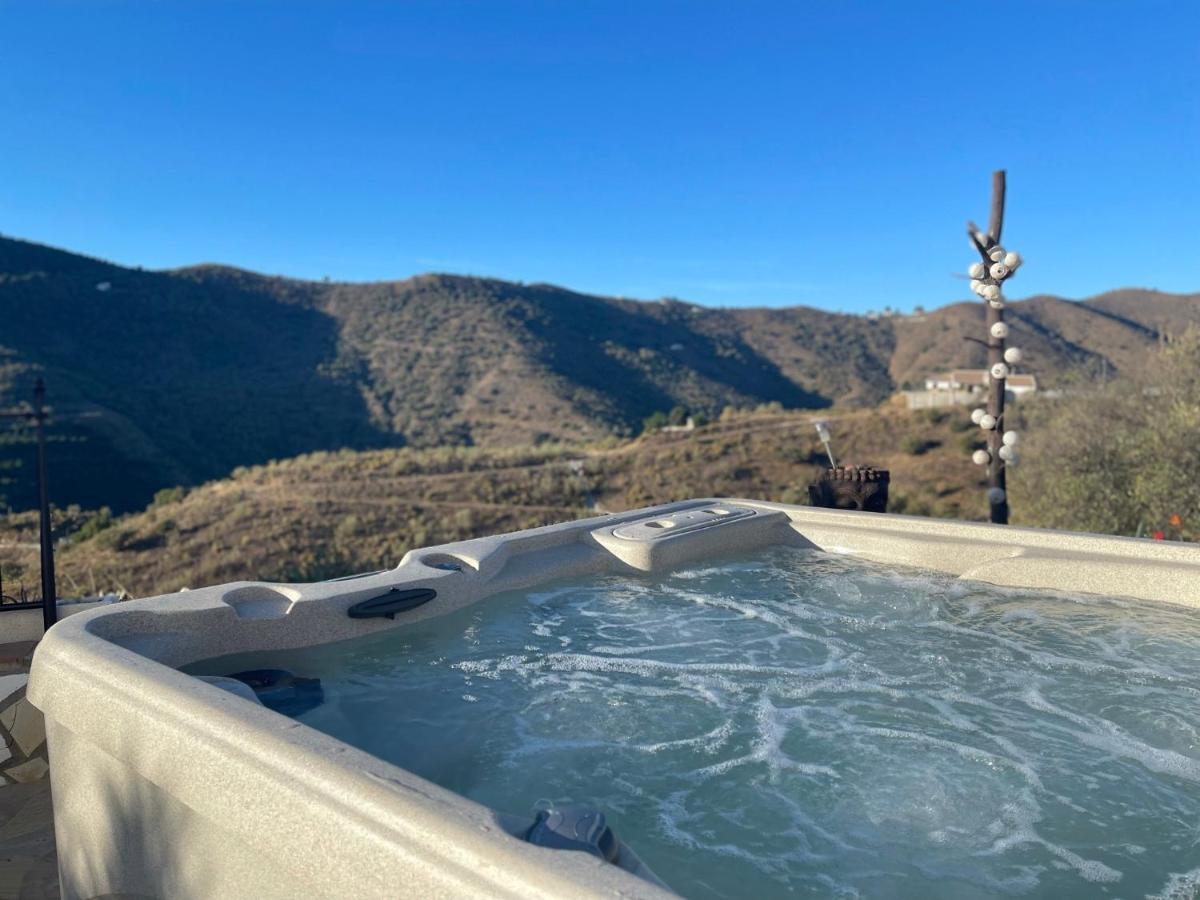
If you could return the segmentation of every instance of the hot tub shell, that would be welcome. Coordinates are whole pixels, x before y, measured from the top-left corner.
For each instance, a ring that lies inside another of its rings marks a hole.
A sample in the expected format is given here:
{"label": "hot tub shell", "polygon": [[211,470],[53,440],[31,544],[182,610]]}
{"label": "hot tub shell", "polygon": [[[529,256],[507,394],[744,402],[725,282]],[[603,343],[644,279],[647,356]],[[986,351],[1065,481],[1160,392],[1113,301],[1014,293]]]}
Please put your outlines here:
{"label": "hot tub shell", "polygon": [[[565,577],[659,571],[774,545],[812,547],[881,562],[917,566],[1002,585],[1082,591],[1200,606],[1200,548],[1181,544],[791,506],[755,501],[708,498],[413,551],[394,569],[346,580],[308,584],[234,583],[109,606],[72,617],[51,628],[35,654],[28,697],[46,716],[62,896],[68,900],[111,896],[170,898],[671,896],[651,883],[584,853],[539,848],[512,836],[511,820],[389,763],[176,669],[191,662],[234,653],[308,646],[400,627],[514,590]],[[437,599],[390,619],[350,619],[348,607],[391,589],[430,587]]]}

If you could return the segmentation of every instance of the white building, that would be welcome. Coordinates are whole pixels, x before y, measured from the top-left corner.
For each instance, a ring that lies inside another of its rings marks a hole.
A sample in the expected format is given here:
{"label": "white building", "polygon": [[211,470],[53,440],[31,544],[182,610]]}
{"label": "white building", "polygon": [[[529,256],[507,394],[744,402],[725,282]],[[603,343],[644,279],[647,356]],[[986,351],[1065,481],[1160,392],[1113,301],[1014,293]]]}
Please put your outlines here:
{"label": "white building", "polygon": [[[990,375],[986,369],[958,369],[930,376],[925,381],[925,390],[903,391],[909,409],[931,408],[978,403],[987,393]],[[1006,399],[1014,400],[1038,390],[1036,377],[1031,374],[1011,374],[1005,381]]]}

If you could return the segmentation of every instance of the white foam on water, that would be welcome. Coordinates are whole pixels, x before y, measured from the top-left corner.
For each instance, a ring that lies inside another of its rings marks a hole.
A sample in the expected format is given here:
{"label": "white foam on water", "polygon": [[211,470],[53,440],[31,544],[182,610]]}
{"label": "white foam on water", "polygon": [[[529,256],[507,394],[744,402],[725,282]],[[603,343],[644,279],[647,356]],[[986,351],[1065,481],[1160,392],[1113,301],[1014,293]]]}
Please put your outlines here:
{"label": "white foam on water", "polygon": [[1193,611],[1110,599],[999,588],[817,552],[778,549],[731,565],[707,565],[657,578],[601,578],[497,597],[453,614],[352,643],[213,663],[207,675],[272,664],[322,679],[328,701],[303,720],[502,812],[532,815],[536,801],[591,803],[606,811],[615,829],[666,882],[686,896],[997,897],[1192,897],[1200,888],[1200,626]]}
{"label": "white foam on water", "polygon": [[1200,867],[1183,873],[1172,873],[1168,876],[1167,881],[1162,890],[1152,895],[1147,895],[1146,900],[1194,900],[1200,896]]}
{"label": "white foam on water", "polygon": [[994,841],[988,853],[1000,854],[1022,845],[1037,845],[1043,847],[1064,864],[1078,873],[1084,880],[1094,883],[1106,883],[1120,881],[1122,873],[1097,860],[1084,858],[1066,847],[1047,840],[1039,834],[1035,826],[1042,817],[1041,807],[1028,792],[1022,792],[1019,800],[1004,806],[1001,819],[992,824],[995,830],[1008,830]]}
{"label": "white foam on water", "polygon": [[1125,732],[1111,722],[1098,717],[1077,715],[1049,702],[1035,689],[1031,688],[1021,699],[1034,709],[1052,714],[1078,726],[1077,735],[1079,740],[1110,754],[1135,760],[1151,771],[1170,775],[1196,783],[1200,783],[1200,761],[1170,750],[1152,747]]}

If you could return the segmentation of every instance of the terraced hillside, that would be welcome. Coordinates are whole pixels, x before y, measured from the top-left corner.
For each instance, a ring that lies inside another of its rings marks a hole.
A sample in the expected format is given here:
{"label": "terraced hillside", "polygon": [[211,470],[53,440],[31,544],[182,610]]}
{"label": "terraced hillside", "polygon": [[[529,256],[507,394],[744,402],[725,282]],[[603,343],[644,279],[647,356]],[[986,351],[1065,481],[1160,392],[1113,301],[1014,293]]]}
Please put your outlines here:
{"label": "terraced hillside", "polygon": [[[138,596],[242,578],[315,580],[394,565],[410,548],[685,498],[721,495],[806,502],[805,486],[824,461],[808,415],[768,411],[730,416],[689,434],[657,434],[591,447],[545,445],[534,448],[456,448],[323,452],[247,469],[189,492],[167,491],[145,511],[112,521],[77,510],[60,513],[59,583],[67,596],[121,589]],[[831,417],[835,445],[846,462],[876,463],[893,470],[893,511],[981,519],[985,512],[978,471],[965,453],[977,432],[962,415],[914,413],[887,407]],[[36,580],[36,520],[30,513],[10,518],[0,530],[0,560],[8,570]],[[879,428],[881,415],[888,418],[889,429]]]}

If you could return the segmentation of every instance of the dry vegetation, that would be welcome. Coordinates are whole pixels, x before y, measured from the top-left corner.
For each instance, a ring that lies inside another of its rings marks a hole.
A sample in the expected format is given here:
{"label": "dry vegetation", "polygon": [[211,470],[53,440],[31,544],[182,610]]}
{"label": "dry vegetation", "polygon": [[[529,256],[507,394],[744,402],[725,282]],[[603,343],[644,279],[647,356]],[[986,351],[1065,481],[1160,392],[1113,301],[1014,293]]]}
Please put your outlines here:
{"label": "dry vegetation", "polygon": [[[235,467],[322,450],[445,446],[521,447],[548,442],[587,444],[637,434],[645,417],[679,406],[714,417],[724,408],[779,402],[789,409],[875,406],[903,386],[940,369],[982,363],[982,349],[962,338],[980,332],[981,303],[956,304],[919,316],[870,318],[805,308],[711,309],[671,300],[644,302],[585,295],[555,287],[442,275],[371,284],[306,282],[209,265],[165,273],[135,270],[21,241],[0,238],[0,408],[28,395],[34,376],[45,375],[55,410],[55,476],[51,485],[55,502],[125,511],[142,508],[160,487],[222,478]],[[1009,304],[1012,337],[1045,387],[1073,372],[1136,370],[1152,352],[1160,335],[1200,316],[1200,296],[1118,291],[1078,303],[1043,296]],[[0,492],[17,511],[33,506],[32,479],[0,475]],[[31,466],[30,445],[0,446],[0,465]]]}
{"label": "dry vegetation", "polygon": [[[673,500],[721,495],[805,502],[807,483],[825,461],[807,415],[769,409],[729,415],[692,433],[647,435],[627,443],[610,442],[585,448],[554,445],[517,449],[448,448],[316,453],[233,472],[232,477],[191,490],[164,490],[147,510],[107,523],[76,509],[59,514],[58,578],[67,596],[121,589],[138,596],[235,579],[315,580],[393,565],[411,548]],[[893,470],[893,510],[950,517],[983,518],[984,510],[978,470],[968,461],[963,447],[976,437],[961,413],[913,413],[888,406],[879,410],[846,412],[829,417],[838,454],[847,462],[873,463]],[[18,565],[36,576],[36,522],[27,514],[10,518],[0,540],[6,573]]]}
{"label": "dry vegetation", "polygon": [[1029,434],[1022,453],[1035,463],[1012,487],[1014,502],[1030,521],[1045,527],[1145,536],[1159,534],[1165,539],[1200,540],[1200,394],[1200,326],[1193,326],[1161,349],[1146,365],[1125,377],[1073,392],[1062,403],[1029,405],[1024,411]]}
{"label": "dry vegetation", "polygon": [[[137,595],[238,578],[312,580],[392,565],[413,547],[689,497],[722,495],[804,502],[806,484],[823,461],[808,414],[788,409],[827,407],[841,461],[873,464],[893,471],[891,511],[980,520],[985,514],[980,472],[968,459],[979,438],[963,410],[910,413],[885,401],[895,390],[947,366],[980,364],[982,350],[962,338],[979,332],[980,304],[955,304],[921,316],[870,318],[807,309],[707,309],[672,300],[645,302],[582,295],[551,286],[437,275],[377,284],[313,283],[211,266],[168,272],[134,270],[25,242],[0,237],[0,407],[25,397],[37,374],[48,379],[53,407],[51,496],[58,506],[59,582],[66,596],[118,589]],[[1045,296],[1008,304],[1012,337],[1043,386],[1079,386],[1089,372],[1134,379],[1135,400],[1121,403],[1117,386],[1085,412],[1029,403],[1030,441],[1011,482],[1015,523],[1130,531],[1181,514],[1180,537],[1200,515],[1194,496],[1172,494],[1173,477],[1192,485],[1195,470],[1175,473],[1170,460],[1193,460],[1200,437],[1194,382],[1163,394],[1161,371],[1150,365],[1161,342],[1200,317],[1200,297],[1126,289],[1076,303]],[[7,429],[0,437],[0,509],[33,506],[29,434]],[[0,523],[0,559],[7,585],[36,583],[36,522],[27,512]],[[644,419],[677,407],[719,419],[692,433],[634,435]],[[1124,503],[1111,517],[1062,517],[1071,502],[1098,508]],[[1106,429],[1080,453],[1075,445],[1100,420]]]}
{"label": "dry vegetation", "polygon": [[[231,477],[193,489],[163,489],[145,511],[118,518],[73,507],[56,511],[59,585],[64,595],[85,595],[116,589],[140,596],[235,579],[319,580],[393,565],[411,548],[686,498],[724,496],[806,502],[806,485],[826,462],[812,426],[814,416],[767,405],[750,412],[731,412],[692,432],[647,434],[630,441],[606,440],[586,446],[549,443],[523,448],[443,448],[320,452],[234,471]],[[1163,347],[1139,375],[1098,388],[1080,382],[1061,399],[1023,400],[1012,412],[1022,433],[1022,464],[1010,473],[1014,524],[1131,534],[1162,531],[1167,539],[1196,540],[1200,503],[1194,480],[1200,436],[1200,330],[1192,329]],[[881,466],[892,471],[891,512],[982,520],[986,513],[981,470],[968,460],[981,438],[964,408],[914,412],[887,403],[877,409],[836,411],[827,416],[840,462]],[[37,591],[37,517],[24,513],[10,516],[0,526],[0,559],[9,593],[22,581]]]}

